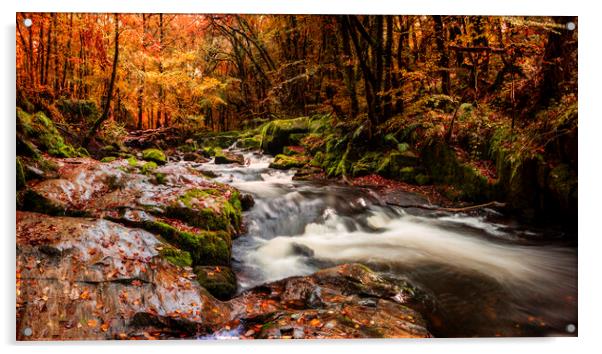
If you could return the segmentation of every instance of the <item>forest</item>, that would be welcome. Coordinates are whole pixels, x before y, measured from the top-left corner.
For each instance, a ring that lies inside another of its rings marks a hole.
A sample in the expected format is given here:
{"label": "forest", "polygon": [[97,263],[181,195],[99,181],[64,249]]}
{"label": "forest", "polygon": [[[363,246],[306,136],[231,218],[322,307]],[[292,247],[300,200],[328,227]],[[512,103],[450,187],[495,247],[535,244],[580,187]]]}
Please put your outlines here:
{"label": "forest", "polygon": [[418,15],[292,15],[68,13],[16,13],[17,340],[39,339],[308,338],[513,336],[565,335],[567,326],[576,324],[577,164],[578,110],[577,17],[518,17]]}

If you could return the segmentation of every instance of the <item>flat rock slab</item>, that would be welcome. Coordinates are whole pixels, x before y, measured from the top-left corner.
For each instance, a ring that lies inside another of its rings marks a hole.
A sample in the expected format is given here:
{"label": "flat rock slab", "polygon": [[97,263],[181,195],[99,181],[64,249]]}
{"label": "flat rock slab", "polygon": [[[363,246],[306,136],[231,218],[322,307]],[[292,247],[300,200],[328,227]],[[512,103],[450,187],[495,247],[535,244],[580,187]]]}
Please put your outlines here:
{"label": "flat rock slab", "polygon": [[160,248],[165,246],[152,234],[140,229],[131,229],[107,220],[65,217],[53,217],[41,214],[18,211],[17,218],[17,340],[90,339],[165,338],[197,335],[220,328],[223,323],[231,318],[229,305],[218,301],[197,284],[193,270],[174,266],[158,256]]}

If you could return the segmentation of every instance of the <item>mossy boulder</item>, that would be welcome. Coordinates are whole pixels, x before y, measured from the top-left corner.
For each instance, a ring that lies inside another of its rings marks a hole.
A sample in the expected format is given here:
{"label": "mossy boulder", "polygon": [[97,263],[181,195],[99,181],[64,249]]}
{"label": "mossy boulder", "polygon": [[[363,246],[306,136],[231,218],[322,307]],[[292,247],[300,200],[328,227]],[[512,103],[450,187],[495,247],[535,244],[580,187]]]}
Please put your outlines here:
{"label": "mossy boulder", "polygon": [[282,154],[278,154],[275,158],[270,164],[269,167],[272,168],[284,170],[294,168],[298,168],[304,166],[308,161],[307,157],[301,155],[289,156]]}
{"label": "mossy boulder", "polygon": [[203,147],[201,151],[202,155],[207,158],[216,156],[217,155],[222,153],[222,149],[218,147]]}
{"label": "mossy boulder", "polygon": [[222,300],[228,300],[236,294],[237,286],[235,273],[228,267],[220,266],[198,266],[193,268],[197,278],[198,282],[216,298]]}
{"label": "mossy boulder", "polygon": [[154,161],[149,161],[143,164],[141,168],[141,173],[146,174],[152,173],[158,166]]}
{"label": "mossy boulder", "polygon": [[164,259],[173,264],[180,267],[192,267],[192,259],[189,252],[181,250],[177,248],[169,246],[163,246],[159,251],[159,255]]}
{"label": "mossy boulder", "polygon": [[66,99],[60,99],[57,103],[57,107],[63,116],[67,118],[70,122],[91,122],[99,116],[99,112],[98,107],[94,101],[90,100]]}
{"label": "mossy boulder", "polygon": [[27,143],[20,144],[22,149],[25,148],[29,150],[35,151],[35,146],[53,156],[66,158],[75,157],[84,157],[89,156],[88,152],[83,148],[77,148],[66,142],[56,127],[53,121],[46,116],[43,112],[38,112],[34,114],[27,113],[18,107],[16,112],[17,122],[17,133],[21,140],[27,141]]}
{"label": "mossy boulder", "polygon": [[197,136],[197,139],[202,146],[207,147],[218,147],[223,149],[227,148],[231,146],[239,139],[240,133],[236,131],[227,131],[225,132],[207,133]]}
{"label": "mossy boulder", "polygon": [[231,238],[228,232],[222,231],[205,231],[201,230],[195,231],[184,231],[166,222],[160,221],[147,221],[143,223],[142,227],[147,230],[157,234],[174,246],[189,253],[193,264],[198,265],[229,265],[231,261]]}
{"label": "mossy boulder", "polygon": [[295,155],[301,155],[305,154],[305,149],[301,146],[285,146],[283,149],[283,154],[286,155],[290,156]]}
{"label": "mossy boulder", "polygon": [[167,160],[166,156],[162,150],[151,148],[151,149],[147,149],[142,152],[142,159],[146,161],[151,161],[157,163],[155,164],[164,165],[167,161]]}
{"label": "mossy boulder", "polygon": [[238,192],[232,192],[213,189],[202,189],[194,188],[189,190],[178,198],[176,202],[169,206],[165,211],[166,216],[175,217],[186,221],[191,225],[208,230],[231,230],[233,234],[239,230],[242,216],[242,209]]}
{"label": "mossy boulder", "polygon": [[215,155],[214,163],[217,164],[235,164],[244,165],[244,156],[241,154],[239,154],[227,151],[218,151]]}
{"label": "mossy boulder", "polygon": [[261,145],[261,137],[259,137],[253,136],[255,137],[251,137],[243,138],[237,141],[237,147],[242,149],[246,149],[255,150],[259,149]]}
{"label": "mossy boulder", "polygon": [[405,152],[392,151],[387,154],[380,160],[376,172],[386,177],[408,181],[414,180],[414,169],[419,163],[418,156],[410,150],[403,151]]}
{"label": "mossy boulder", "polygon": [[458,198],[464,200],[477,202],[490,199],[494,193],[496,186],[489,183],[488,179],[476,168],[468,161],[463,161],[459,159],[454,150],[442,142],[434,142],[427,145],[422,149],[421,154],[423,164],[430,174],[433,181],[440,184],[451,185],[459,194]]}
{"label": "mossy boulder", "polygon": [[309,130],[309,117],[299,117],[301,118],[277,120],[272,121],[263,126],[261,133],[261,148],[265,151],[272,154],[277,154],[282,152],[284,146],[291,145],[291,141],[298,140],[297,143],[301,140],[301,135],[293,136],[292,138],[292,134],[306,134]]}

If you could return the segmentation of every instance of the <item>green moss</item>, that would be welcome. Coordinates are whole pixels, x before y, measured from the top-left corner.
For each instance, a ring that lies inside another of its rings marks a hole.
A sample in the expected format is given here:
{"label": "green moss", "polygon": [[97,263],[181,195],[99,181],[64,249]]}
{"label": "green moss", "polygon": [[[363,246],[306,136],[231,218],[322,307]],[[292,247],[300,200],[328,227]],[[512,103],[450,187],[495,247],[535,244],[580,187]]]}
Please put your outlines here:
{"label": "green moss", "polygon": [[108,156],[103,158],[100,160],[102,163],[108,163],[112,162],[116,160],[116,157],[112,156]]}
{"label": "green moss", "polygon": [[304,166],[307,162],[307,157],[298,155],[294,156],[289,156],[282,154],[278,154],[273,161],[268,167],[278,169],[286,170],[284,169],[298,168]]}
{"label": "green moss", "polygon": [[99,115],[98,108],[95,102],[91,100],[64,99],[60,99],[57,103],[57,107],[63,116],[67,117],[70,121],[80,121],[91,122]]}
{"label": "green moss", "polygon": [[382,159],[382,153],[378,152],[367,152],[357,161],[352,164],[352,174],[354,177],[366,175],[370,174],[376,171],[378,166],[378,162]]}
{"label": "green moss", "polygon": [[274,154],[282,152],[283,147],[287,145],[291,145],[291,134],[300,133],[307,133],[309,129],[309,117],[300,117],[300,118],[281,120],[275,120],[268,123],[263,126],[261,132],[261,147],[263,150]]}
{"label": "green moss", "polygon": [[429,183],[430,181],[430,177],[424,174],[417,174],[415,177],[415,182],[419,185],[425,185]]}
{"label": "green moss", "polygon": [[17,190],[22,189],[26,184],[26,180],[24,171],[22,163],[20,158],[18,156],[16,159],[16,186]]}
{"label": "green moss", "polygon": [[203,147],[202,151],[201,151],[204,156],[207,157],[211,157],[222,154],[222,149],[218,147]]}
{"label": "green moss", "polygon": [[167,159],[164,153],[160,150],[151,148],[152,149],[147,149],[142,152],[142,156],[143,160],[150,161],[154,162],[160,165],[166,164],[167,160]]}
{"label": "green moss", "polygon": [[259,149],[261,144],[261,138],[259,137],[254,136],[254,137],[245,138],[238,140],[237,145],[237,147],[244,149]]}
{"label": "green moss", "polygon": [[159,251],[160,257],[164,258],[169,262],[177,266],[182,267],[188,267],[192,266],[192,259],[190,253],[173,247],[165,247]]}
{"label": "green moss", "polygon": [[[239,195],[237,191],[232,192],[230,198],[226,199],[224,196],[226,192],[213,189],[191,189],[179,198],[177,202],[166,209],[166,215],[176,217],[180,219],[185,220],[192,225],[209,230],[232,230],[237,231],[240,227],[242,210],[239,199]],[[216,208],[206,207],[205,199],[214,199]]]}
{"label": "green moss", "polygon": [[157,165],[154,161],[149,161],[145,163],[144,164],[141,168],[141,172],[144,174],[148,174],[155,170],[158,166]]}
{"label": "green moss", "polygon": [[17,107],[17,132],[23,135],[23,140],[28,139],[34,142],[41,149],[48,152],[52,156],[69,158],[72,157],[85,157],[89,155],[85,149],[76,149],[70,144],[66,143],[63,137],[57,129],[53,121],[47,117],[44,113],[39,112],[32,115],[25,112]]}
{"label": "green moss", "polygon": [[186,251],[190,254],[193,264],[198,265],[229,265],[231,254],[231,239],[229,234],[224,231],[203,231],[195,233],[179,230],[167,223],[155,221],[149,221],[144,223],[143,227],[150,231],[158,234],[170,243],[178,248]]}
{"label": "green moss", "polygon": [[244,164],[244,159],[243,155],[238,154],[230,152],[224,152],[220,150],[220,151],[215,154],[214,164],[229,164],[231,163]]}
{"label": "green moss", "polygon": [[166,183],[166,174],[157,172],[154,173],[155,179],[156,184],[162,184],[162,185]]}
{"label": "green moss", "polygon": [[45,214],[61,216],[66,215],[66,210],[63,208],[53,203],[48,199],[36,192],[30,189],[26,189],[17,194],[18,203],[23,210],[45,213]]}
{"label": "green moss", "polygon": [[134,156],[130,156],[132,157],[127,158],[128,165],[132,167],[136,167],[138,165],[138,161]]}
{"label": "green moss", "polygon": [[209,291],[212,295],[221,300],[229,300],[236,292],[237,286],[235,273],[228,267],[220,267],[198,266],[194,268],[199,284]]}

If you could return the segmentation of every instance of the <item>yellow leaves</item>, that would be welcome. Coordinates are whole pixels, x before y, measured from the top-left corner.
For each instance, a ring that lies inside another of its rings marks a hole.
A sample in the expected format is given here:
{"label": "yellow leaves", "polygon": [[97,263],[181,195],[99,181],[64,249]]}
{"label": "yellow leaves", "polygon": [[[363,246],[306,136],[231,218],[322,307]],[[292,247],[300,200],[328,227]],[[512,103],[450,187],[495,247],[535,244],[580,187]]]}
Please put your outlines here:
{"label": "yellow leaves", "polygon": [[91,297],[90,296],[88,289],[86,289],[80,293],[79,298],[83,300],[87,300]]}

